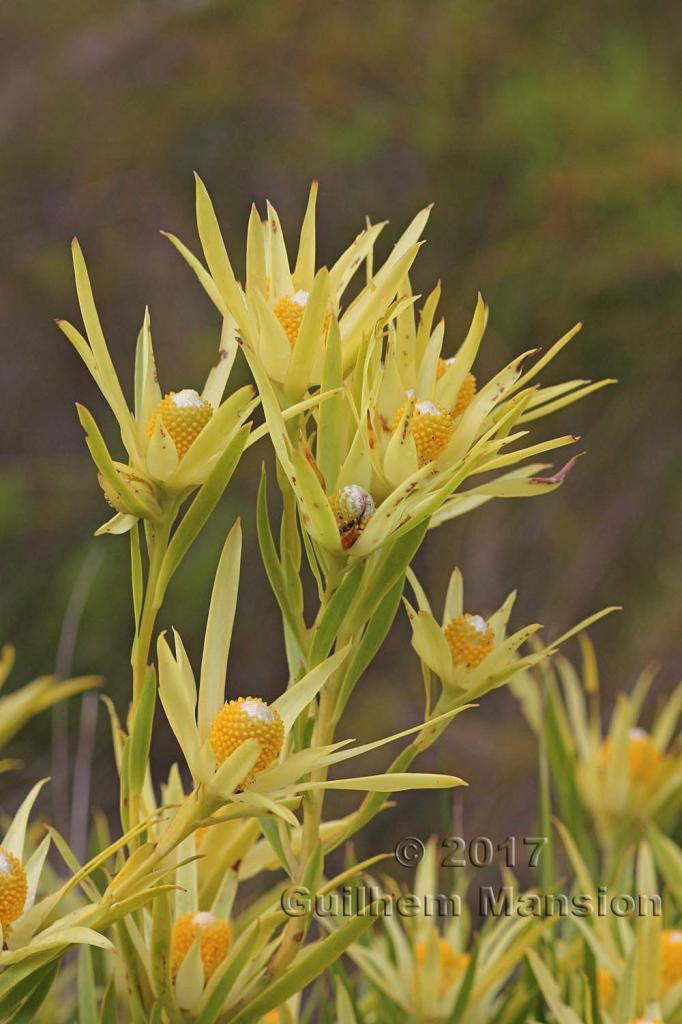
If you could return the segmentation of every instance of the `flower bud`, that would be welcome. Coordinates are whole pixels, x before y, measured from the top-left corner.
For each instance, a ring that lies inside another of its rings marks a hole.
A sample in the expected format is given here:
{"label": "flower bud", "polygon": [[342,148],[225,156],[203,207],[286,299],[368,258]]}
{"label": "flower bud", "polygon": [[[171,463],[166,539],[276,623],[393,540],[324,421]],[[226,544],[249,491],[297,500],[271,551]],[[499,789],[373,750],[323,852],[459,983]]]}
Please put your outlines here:
{"label": "flower bud", "polygon": [[204,982],[206,984],[226,956],[230,945],[230,930],[228,922],[207,912],[194,913],[188,913],[183,915],[174,923],[171,936],[171,968],[173,977],[175,977],[187,953],[195,940],[199,936],[201,958],[204,970]]}
{"label": "flower bud", "polygon": [[[450,438],[452,427],[452,419],[443,406],[429,401],[420,401],[415,403],[410,428],[415,445],[420,466],[432,461],[440,454],[447,445]],[[406,407],[404,403],[395,415],[392,427],[394,433],[397,429]]]}
{"label": "flower bud", "polygon": [[[115,461],[114,465],[117,474],[123,484],[148,508],[150,517],[160,515],[160,510],[155,496],[154,489],[150,482],[138,474],[131,468]],[[132,510],[127,505],[125,496],[118,490],[102,474],[98,472],[98,480],[107,502],[116,512],[124,514],[137,514]]]}
{"label": "flower bud", "polygon": [[444,628],[444,634],[450,648],[454,663],[463,665],[467,668],[473,668],[480,664],[490,653],[494,646],[494,639],[493,630],[481,615],[463,614],[450,621]]}
{"label": "flower bud", "polygon": [[22,914],[28,893],[27,877],[21,862],[16,856],[0,847],[0,924],[4,930]]}
{"label": "flower bud", "polygon": [[342,545],[345,551],[353,545],[376,509],[372,496],[359,485],[353,484],[345,486],[330,498],[330,504],[336,518]]}
{"label": "flower bud", "polygon": [[274,313],[284,330],[291,346],[293,348],[297,340],[309,296],[307,291],[299,290],[292,296],[284,296],[278,299],[273,308]]}
{"label": "flower bud", "polygon": [[183,457],[211,418],[214,411],[210,403],[202,399],[194,389],[185,389],[177,393],[171,392],[162,399],[152,413],[147,428],[147,434],[150,439],[155,431],[157,416],[160,416],[163,427],[174,442],[179,460]]}
{"label": "flower bud", "polygon": [[243,743],[252,737],[258,740],[261,746],[261,753],[252,771],[254,775],[268,767],[278,756],[282,748],[284,737],[284,726],[279,713],[260,698],[244,697],[225,703],[216,716],[211,727],[209,739],[219,765]]}

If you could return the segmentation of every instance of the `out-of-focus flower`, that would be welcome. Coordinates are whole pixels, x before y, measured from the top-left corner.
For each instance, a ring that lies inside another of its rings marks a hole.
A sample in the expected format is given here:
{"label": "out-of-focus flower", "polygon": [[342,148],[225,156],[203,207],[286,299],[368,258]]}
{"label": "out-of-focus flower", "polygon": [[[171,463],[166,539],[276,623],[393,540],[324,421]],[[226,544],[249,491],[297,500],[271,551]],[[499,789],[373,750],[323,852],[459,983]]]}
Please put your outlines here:
{"label": "out-of-focus flower", "polygon": [[[42,711],[67,698],[99,685],[101,680],[94,676],[84,676],[62,681],[58,680],[53,676],[46,675],[27,684],[0,698],[0,750],[4,747],[29,720]],[[6,644],[0,650],[0,690],[2,689],[13,667],[15,655],[14,648]],[[0,772],[15,765],[13,761],[0,761]]]}
{"label": "out-of-focus flower", "polygon": [[[559,656],[552,667],[544,667],[542,678],[524,673],[516,677],[513,687],[534,730],[541,733],[545,716],[544,701],[549,697],[556,722],[556,771],[565,773],[569,766],[575,778],[576,797],[591,820],[601,845],[617,861],[625,849],[647,833],[662,870],[669,862],[668,841],[657,829],[674,820],[682,786],[682,755],[679,749],[678,721],[682,708],[682,684],[657,708],[649,731],[640,726],[643,705],[653,679],[652,671],[646,669],[636,681],[629,694],[621,693],[604,734],[599,698],[600,686],[596,655],[587,636],[581,638],[583,653],[582,680],[570,662]],[[568,818],[569,807],[559,809]]]}
{"label": "out-of-focus flower", "polygon": [[[577,930],[567,921],[557,925],[551,946],[542,944],[527,953],[532,970],[553,1017],[569,1024],[580,1024],[590,1016],[593,996],[588,980],[593,971],[601,1015],[606,1024],[652,1020],[674,1020],[682,1004],[682,932],[661,928],[672,892],[666,893],[657,878],[652,847],[645,841],[627,849],[619,866],[617,886],[631,891],[633,903],[640,910],[625,916],[614,910],[587,915]],[[614,892],[615,888],[605,885],[601,871],[598,879],[591,874],[580,848],[567,828],[559,822],[557,827],[581,894],[590,894],[596,905],[597,893]]]}
{"label": "out-of-focus flower", "polygon": [[[360,969],[369,993],[362,1005],[368,1007],[366,1019],[374,1024],[383,1023],[382,1005],[388,1000],[396,1019],[449,1022],[457,1005],[467,1024],[490,1024],[506,1004],[505,984],[549,922],[502,916],[489,921],[476,939],[471,933],[467,914],[452,910],[463,903],[464,896],[461,885],[446,895],[439,886],[437,841],[431,839],[426,846],[425,854],[416,871],[410,898],[421,901],[418,912],[405,915],[385,913],[382,925],[348,950],[349,956]],[[388,878],[383,896],[394,901],[404,896],[399,887]],[[434,920],[435,915],[444,920],[442,931]],[[381,1001],[372,998],[371,992],[380,993]]]}
{"label": "out-of-focus flower", "polygon": [[663,930],[661,937],[661,960],[662,992],[665,996],[673,987],[682,983],[682,930],[674,929]]}

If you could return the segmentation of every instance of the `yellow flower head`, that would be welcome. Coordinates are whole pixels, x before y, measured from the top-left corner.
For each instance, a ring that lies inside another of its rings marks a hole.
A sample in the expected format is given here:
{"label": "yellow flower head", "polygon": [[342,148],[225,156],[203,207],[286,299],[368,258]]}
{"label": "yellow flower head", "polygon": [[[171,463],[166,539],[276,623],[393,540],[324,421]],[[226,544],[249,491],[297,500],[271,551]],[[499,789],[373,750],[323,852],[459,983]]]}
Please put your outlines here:
{"label": "yellow flower head", "polygon": [[599,1004],[601,1008],[609,1008],[615,994],[615,981],[613,975],[605,968],[600,966],[597,970],[597,987]]}
{"label": "yellow flower head", "polygon": [[661,935],[661,969],[663,994],[682,980],[682,930],[664,930]]}
{"label": "yellow flower head", "polygon": [[19,859],[10,852],[0,848],[0,924],[4,929],[19,917],[23,911],[26,900],[28,890],[26,874]]}
{"label": "yellow flower head", "polygon": [[171,940],[171,966],[173,977],[175,977],[187,953],[198,935],[200,936],[200,950],[204,973],[205,984],[226,956],[230,945],[230,929],[227,922],[207,912],[183,914],[173,925]]}
{"label": "yellow flower head", "polygon": [[[628,769],[631,782],[649,782],[659,769],[662,759],[660,752],[649,735],[643,730],[639,728],[629,729],[628,738]],[[609,736],[604,742],[601,753],[601,761],[604,766],[611,756],[612,741]]]}
{"label": "yellow flower head", "polygon": [[264,1020],[265,1024],[279,1024],[280,1017],[278,1008],[268,1012],[265,1016]]}
{"label": "yellow flower head", "polygon": [[162,399],[152,413],[147,428],[147,437],[152,438],[156,424],[157,416],[161,418],[162,425],[173,441],[179,458],[183,457],[211,418],[213,409],[210,403],[202,399],[194,389],[185,389],[177,393],[171,392]]}
{"label": "yellow flower head", "polygon": [[261,744],[261,753],[253,769],[253,775],[267,768],[278,756],[282,747],[284,736],[284,726],[279,713],[260,698],[246,697],[226,702],[217,715],[212,724],[209,739],[219,765],[243,743],[253,737]]}
{"label": "yellow flower head", "polygon": [[480,664],[490,653],[494,646],[494,637],[492,629],[481,615],[463,614],[451,620],[444,628],[444,634],[451,651],[453,661],[469,668],[473,668]]}
{"label": "yellow flower head", "polygon": [[308,292],[300,290],[291,296],[284,296],[278,299],[274,306],[274,313],[284,330],[291,346],[293,348],[297,340],[308,299]]}
{"label": "yellow flower head", "polygon": [[[443,937],[438,939],[438,950],[440,965],[440,995],[444,994],[466,970],[469,960],[469,955],[465,953],[457,953]],[[415,957],[418,965],[423,966],[426,960],[427,944],[421,941],[415,948]]]}
{"label": "yellow flower head", "polygon": [[[419,464],[423,466],[437,457],[447,445],[450,438],[452,427],[452,418],[442,405],[429,401],[419,401],[415,403],[410,429],[416,448]],[[396,431],[405,410],[406,403],[396,412],[392,426],[392,432]]]}
{"label": "yellow flower head", "polygon": [[[467,408],[476,394],[477,386],[476,376],[470,371],[466,376],[459,390],[454,407],[451,412],[453,419],[459,417]],[[440,358],[437,367],[437,379],[440,379],[445,373],[449,367],[455,361],[455,357],[451,357],[447,359]]]}
{"label": "yellow flower head", "polygon": [[350,548],[364,528],[375,509],[375,505],[371,496],[365,489],[358,485],[352,484],[344,487],[330,498],[330,503],[335,515],[341,538],[342,547],[346,549]]}

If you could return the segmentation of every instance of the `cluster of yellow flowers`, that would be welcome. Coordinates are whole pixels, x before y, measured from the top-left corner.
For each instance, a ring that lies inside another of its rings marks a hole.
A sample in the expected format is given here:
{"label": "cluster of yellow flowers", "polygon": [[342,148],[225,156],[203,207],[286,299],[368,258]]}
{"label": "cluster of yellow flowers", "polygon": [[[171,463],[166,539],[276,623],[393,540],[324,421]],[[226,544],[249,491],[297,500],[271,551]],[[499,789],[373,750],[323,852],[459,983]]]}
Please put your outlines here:
{"label": "cluster of yellow flowers", "polygon": [[[130,408],[108,349],[82,252],[75,241],[72,259],[84,330],[58,322],[100,389],[120,428],[124,459],[113,458],[91,413],[80,405],[77,410],[106,500],[115,512],[96,532],[129,537],[134,619],[130,705],[124,719],[108,704],[120,791],[121,837],[108,845],[95,835],[96,855],[81,868],[60,836],[52,835],[70,870],[66,883],[35,900],[51,836],[25,856],[26,831],[37,788],[21,806],[0,848],[0,1009],[26,1021],[55,983],[60,958],[78,945],[78,992],[85,1019],[151,1021],[155,1024],[292,1024],[299,1019],[302,992],[346,952],[366,978],[360,986],[337,985],[336,1013],[339,1024],[378,1024],[388,1019],[407,1022],[521,1020],[496,1016],[525,956],[529,962],[516,1010],[544,997],[555,1020],[576,1024],[536,949],[549,920],[523,928],[513,921],[499,921],[474,942],[460,923],[441,931],[422,916],[414,926],[390,921],[370,935],[376,916],[368,911],[314,925],[313,916],[287,917],[280,899],[286,884],[327,895],[370,869],[379,856],[330,876],[326,859],[382,810],[391,794],[412,789],[450,789],[464,784],[455,774],[411,771],[412,761],[439,738],[452,720],[490,690],[512,681],[531,724],[546,745],[544,707],[536,676],[561,644],[612,609],[592,615],[547,646],[538,642],[538,623],[507,632],[515,595],[488,617],[465,609],[462,574],[453,570],[440,622],[410,565],[428,530],[496,498],[525,498],[550,493],[564,483],[576,457],[555,472],[537,458],[575,442],[573,435],[528,441],[531,424],[610,383],[576,380],[541,386],[537,378],[580,329],[577,324],[544,352],[524,352],[484,383],[473,369],[489,316],[480,294],[465,339],[454,342],[437,314],[440,285],[419,305],[409,279],[431,208],[418,212],[380,266],[374,248],[385,225],[368,223],[330,267],[317,266],[314,184],[292,259],[275,209],[249,216],[243,283],[236,278],[209,194],[197,178],[197,224],[203,259],[169,234],[220,315],[219,354],[200,391],[188,386],[164,393],[159,384],[149,312],[145,311],[135,353],[134,400]],[[255,514],[263,563],[281,612],[288,673],[271,704],[258,695],[225,697],[227,668],[239,588],[242,540],[239,520],[230,529],[215,573],[198,676],[177,630],[157,633],[157,618],[173,576],[212,515],[246,448],[268,438],[276,456],[282,521],[272,530],[264,469]],[[579,737],[555,755],[576,762],[569,812],[579,825],[590,814],[612,863],[677,864],[660,825],[679,787],[679,759],[667,751],[676,719],[671,710],[649,736],[637,727],[634,706],[619,715],[606,738],[589,720],[573,679],[565,706],[551,687],[560,738]],[[426,689],[424,714],[411,728],[361,744],[336,736],[345,708],[403,603]],[[623,1024],[638,1012],[670,1011],[682,980],[679,930],[667,929],[644,942],[661,975],[630,999],[616,1002],[627,959],[620,946],[599,931],[589,947],[605,1024]],[[182,757],[159,788],[149,768],[158,697]],[[336,777],[334,766],[397,742],[403,747],[382,772]],[[360,793],[358,804],[342,818],[324,820],[326,790]],[[255,382],[229,393],[230,371],[241,350]],[[416,884],[421,892],[437,884],[432,843]],[[561,937],[559,967],[575,963],[575,941]],[[308,571],[318,598],[312,616],[302,580]],[[72,1019],[49,1003],[53,1021]]]}

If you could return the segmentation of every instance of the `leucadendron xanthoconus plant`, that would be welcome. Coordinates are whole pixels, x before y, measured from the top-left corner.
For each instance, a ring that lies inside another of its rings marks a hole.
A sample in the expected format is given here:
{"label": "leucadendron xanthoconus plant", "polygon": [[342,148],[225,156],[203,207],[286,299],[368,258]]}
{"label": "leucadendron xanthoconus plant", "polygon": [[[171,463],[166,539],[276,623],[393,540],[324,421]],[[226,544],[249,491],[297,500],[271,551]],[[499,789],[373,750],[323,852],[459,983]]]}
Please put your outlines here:
{"label": "leucadendron xanthoconus plant", "polygon": [[[565,481],[575,457],[554,473],[533,459],[574,442],[573,435],[526,441],[532,422],[607,384],[576,381],[540,387],[536,378],[578,330],[572,329],[527,368],[532,352],[522,354],[484,383],[474,368],[489,312],[479,295],[467,337],[457,346],[436,317],[439,287],[420,306],[409,280],[431,209],[418,212],[382,263],[375,258],[375,244],[385,225],[367,223],[330,267],[318,266],[315,218],[317,186],[312,187],[294,259],[290,257],[279,217],[269,203],[263,220],[254,206],[248,221],[243,283],[235,274],[208,191],[197,177],[197,225],[203,260],[174,235],[167,236],[191,268],[219,313],[217,359],[199,389],[186,379],[159,386],[148,310],[135,345],[132,401],[127,397],[110,356],[81,249],[74,242],[73,261],[84,332],[62,320],[58,323],[91,373],[119,426],[122,448],[112,454],[92,414],[80,405],[78,413],[111,516],[97,533],[129,536],[134,630],[128,707],[121,713],[108,701],[124,835],[111,846],[98,840],[102,852],[83,870],[62,850],[84,890],[72,926],[102,937],[103,953],[79,955],[79,1002],[84,1018],[206,1024],[293,1021],[301,1010],[300,991],[318,982],[346,950],[362,944],[376,917],[365,911],[321,934],[311,913],[288,918],[279,899],[287,884],[327,893],[361,876],[380,856],[329,877],[326,856],[379,812],[391,794],[411,789],[453,788],[464,784],[456,774],[411,771],[411,762],[489,690],[553,654],[559,642],[518,654],[536,627],[505,633],[513,602],[488,619],[464,605],[457,575],[447,596],[451,619],[439,625],[410,565],[431,528],[497,497],[527,497],[551,493]],[[280,609],[287,670],[274,701],[266,701],[244,665],[227,667],[233,630],[237,623],[242,527],[237,520],[227,534],[211,590],[200,666],[192,666],[179,629],[156,629],[165,594],[200,532],[211,519],[247,447],[262,441],[275,452],[275,470],[263,469],[254,518],[265,571]],[[366,675],[403,602],[407,578],[417,605],[405,600],[425,686],[424,712],[408,729],[360,745],[343,735],[343,715],[349,701],[367,685]],[[0,999],[44,999],[55,980],[52,955],[40,962],[35,991],[18,975],[4,975],[0,952]],[[160,788],[151,771],[158,714],[166,715],[181,756]],[[396,743],[385,771],[336,773],[338,764]],[[361,793],[356,808],[339,820],[324,818],[324,795],[328,789]],[[366,1018],[340,973],[336,976],[335,1011],[342,1024]],[[230,372],[241,348],[254,382],[230,392]],[[261,894],[244,903],[242,883],[261,878]],[[268,507],[267,478],[277,483],[280,510]],[[313,582],[314,606],[304,600],[306,573]]]}

